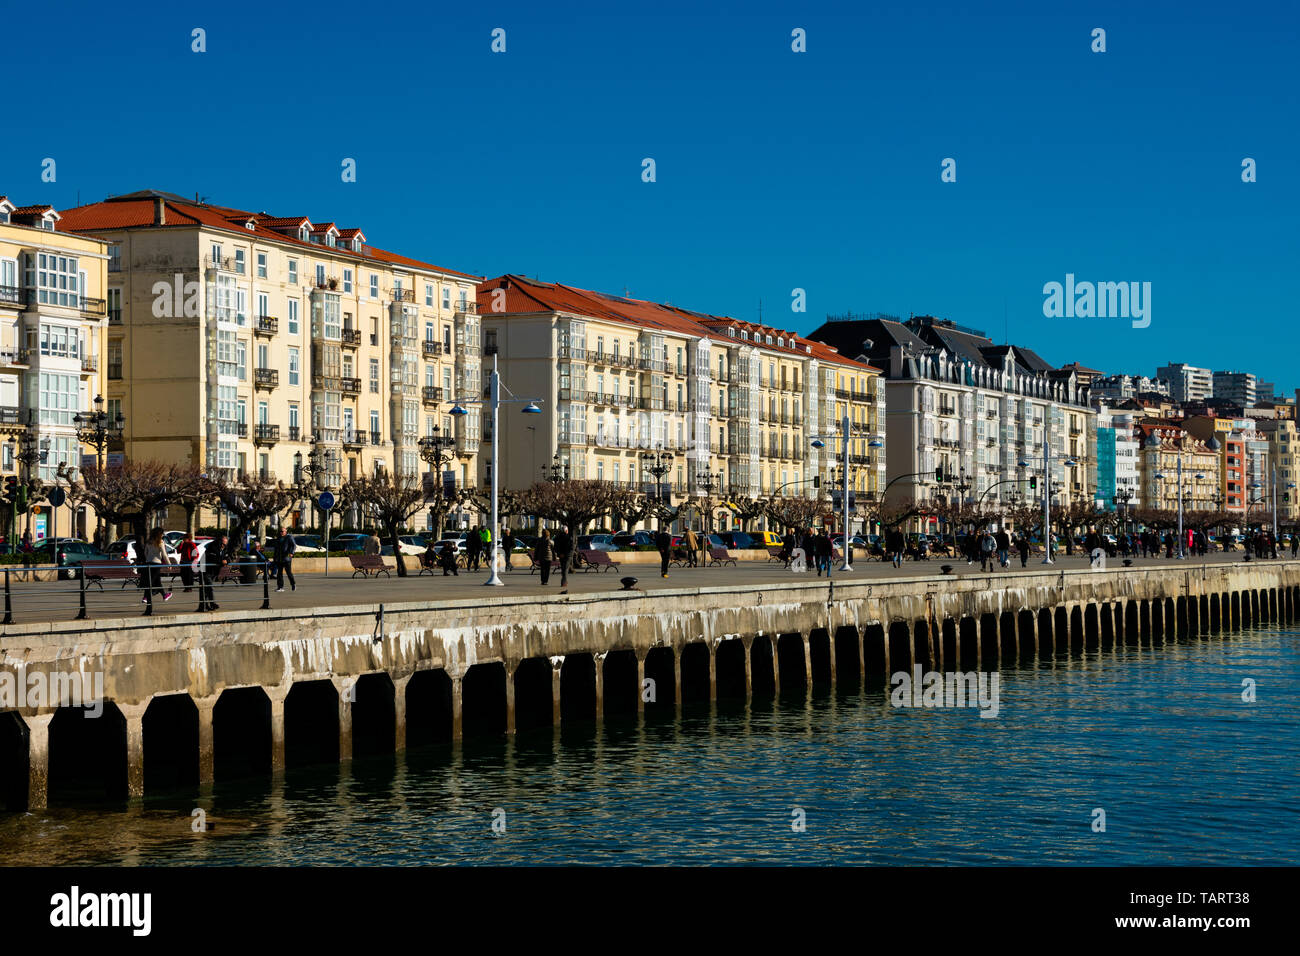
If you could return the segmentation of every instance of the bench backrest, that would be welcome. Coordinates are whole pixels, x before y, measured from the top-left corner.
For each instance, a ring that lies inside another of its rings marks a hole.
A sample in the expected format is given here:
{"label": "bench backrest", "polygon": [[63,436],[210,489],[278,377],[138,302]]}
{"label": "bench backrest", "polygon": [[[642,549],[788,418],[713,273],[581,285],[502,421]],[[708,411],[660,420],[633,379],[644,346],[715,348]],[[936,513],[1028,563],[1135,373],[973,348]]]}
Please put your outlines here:
{"label": "bench backrest", "polygon": [[731,557],[728,550],[724,548],[710,548],[710,554],[711,558],[729,558]]}
{"label": "bench backrest", "polygon": [[580,552],[583,558],[590,563],[597,564],[611,564],[612,562],[607,553],[599,550],[584,550]]}
{"label": "bench backrest", "polygon": [[82,567],[84,571],[103,576],[106,573],[113,573],[135,575],[136,568],[124,559],[109,561],[90,561],[82,562]]}

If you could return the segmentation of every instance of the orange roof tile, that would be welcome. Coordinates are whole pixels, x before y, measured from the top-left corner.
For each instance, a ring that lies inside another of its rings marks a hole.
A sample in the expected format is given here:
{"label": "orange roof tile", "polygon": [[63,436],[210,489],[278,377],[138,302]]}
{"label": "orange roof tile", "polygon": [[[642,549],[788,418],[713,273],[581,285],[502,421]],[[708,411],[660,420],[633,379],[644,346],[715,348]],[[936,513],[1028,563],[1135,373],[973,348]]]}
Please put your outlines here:
{"label": "orange roof tile", "polygon": [[[479,315],[492,315],[499,298],[494,290],[505,289],[504,313],[564,312],[614,321],[644,329],[665,331],[696,337],[723,338],[729,325],[753,328],[752,324],[728,317],[698,313],[675,306],[590,291],[555,283],[546,283],[511,274],[484,281],[478,286]],[[771,334],[785,336],[786,346],[753,341],[770,351],[794,354],[869,371],[880,371],[873,366],[843,357],[832,347],[803,338],[787,331],[771,328]]]}
{"label": "orange roof tile", "polygon": [[[477,280],[482,277],[367,246],[359,252],[345,247],[329,247],[300,240],[295,236],[272,230],[269,225],[294,225],[309,220],[305,217],[259,218],[258,214],[234,208],[164,197],[166,225],[154,227],[154,196],[137,198],[133,195],[89,204],[63,211],[58,231],[84,233],[144,227],[166,228],[199,226],[317,250],[327,249],[334,254],[447,274]],[[231,224],[230,219],[256,220],[253,230]]]}

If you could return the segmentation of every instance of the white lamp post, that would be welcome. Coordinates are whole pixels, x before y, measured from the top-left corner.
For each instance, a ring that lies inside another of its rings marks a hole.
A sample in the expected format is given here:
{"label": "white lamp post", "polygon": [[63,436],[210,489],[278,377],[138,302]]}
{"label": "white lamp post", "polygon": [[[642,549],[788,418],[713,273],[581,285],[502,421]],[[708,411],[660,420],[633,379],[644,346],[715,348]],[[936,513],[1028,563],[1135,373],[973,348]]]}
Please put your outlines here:
{"label": "white lamp post", "polygon": [[[498,572],[498,554],[500,546],[499,513],[499,469],[498,465],[499,407],[503,402],[500,396],[500,382],[497,363],[497,356],[494,352],[492,370],[490,374],[488,403],[491,409],[492,423],[491,488],[491,517],[490,532],[492,536],[492,547],[489,579],[483,583],[488,586],[504,586]],[[482,405],[484,400],[477,398],[456,399],[450,414],[456,416],[466,416],[468,412],[464,405],[473,404]],[[522,399],[513,397],[504,403],[526,403],[522,413],[537,414],[541,412],[538,399]]]}
{"label": "white lamp post", "polygon": [[[825,442],[839,437],[841,441],[841,501],[843,534],[842,563],[840,570],[845,572],[853,570],[851,563],[851,535],[849,523],[849,458],[850,420],[847,415],[841,419],[839,435],[811,436],[811,446],[820,449],[825,447]],[[871,436],[868,442],[868,448],[883,448],[883,441],[877,436]]]}
{"label": "white lamp post", "polygon": [[[1073,468],[1078,464],[1077,460],[1073,456],[1052,455],[1046,427],[1044,427],[1043,452],[1043,515],[1045,556],[1042,563],[1050,565],[1054,563],[1052,559],[1050,512],[1051,489],[1050,460],[1061,459],[1066,467]],[[1026,458],[1019,461],[1020,467],[1025,468],[1029,467],[1030,463]]]}

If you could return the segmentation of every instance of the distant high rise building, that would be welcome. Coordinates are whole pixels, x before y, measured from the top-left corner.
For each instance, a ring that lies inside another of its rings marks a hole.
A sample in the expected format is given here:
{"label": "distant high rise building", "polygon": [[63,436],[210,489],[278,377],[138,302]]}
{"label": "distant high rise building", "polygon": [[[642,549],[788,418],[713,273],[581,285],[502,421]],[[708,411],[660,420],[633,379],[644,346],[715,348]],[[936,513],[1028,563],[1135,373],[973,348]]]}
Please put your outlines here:
{"label": "distant high rise building", "polygon": [[1217,399],[1221,398],[1246,407],[1254,405],[1258,400],[1257,380],[1253,374],[1233,371],[1215,371],[1212,376],[1212,396]]}
{"label": "distant high rise building", "polygon": [[1156,370],[1156,377],[1168,380],[1170,384],[1170,396],[1175,402],[1198,401],[1211,397],[1213,393],[1213,375],[1210,369],[1191,366],[1184,363],[1173,363]]}

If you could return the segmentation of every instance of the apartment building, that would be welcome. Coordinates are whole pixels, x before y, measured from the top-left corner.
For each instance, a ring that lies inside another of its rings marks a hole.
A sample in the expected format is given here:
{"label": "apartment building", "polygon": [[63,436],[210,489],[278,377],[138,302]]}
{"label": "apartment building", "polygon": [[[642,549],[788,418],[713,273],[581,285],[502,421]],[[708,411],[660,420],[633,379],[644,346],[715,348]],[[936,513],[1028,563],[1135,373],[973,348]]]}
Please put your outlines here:
{"label": "apartment building", "polygon": [[1140,501],[1140,488],[1138,468],[1138,443],[1133,434],[1133,416],[1126,412],[1115,411],[1104,405],[1097,406],[1096,432],[1097,466],[1097,488],[1096,499],[1101,510],[1113,511],[1122,507],[1137,507]]}
{"label": "apartment building", "polygon": [[1276,495],[1278,519],[1293,521],[1300,516],[1300,505],[1297,501],[1297,486],[1300,482],[1300,439],[1294,419],[1289,417],[1257,420],[1256,425],[1259,436],[1268,442],[1268,460],[1258,481],[1260,487],[1251,489],[1251,501],[1262,501],[1263,506],[1271,509]]}
{"label": "apartment building", "polygon": [[[82,468],[84,448],[78,439],[75,415],[93,410],[95,398],[105,393],[103,358],[106,341],[106,244],[97,239],[61,233],[62,214],[49,205],[19,206],[0,195],[0,475],[27,476],[19,460],[24,437],[40,456],[29,476],[51,486],[61,470]],[[35,537],[44,537],[51,511],[47,505],[34,509],[31,528]],[[83,536],[87,530],[84,507],[72,514],[72,530]],[[62,522],[61,535],[69,532],[69,524]],[[69,521],[65,505],[61,522]]]}
{"label": "apartment building", "polygon": [[1216,506],[1230,512],[1244,512],[1246,497],[1245,477],[1246,473],[1245,454],[1245,440],[1242,432],[1236,427],[1232,418],[1209,414],[1205,415],[1187,415],[1182,422],[1183,429],[1191,436],[1209,446],[1211,438],[1218,443],[1216,463],[1219,489],[1215,501]]}
{"label": "apartment building", "polygon": [[[1050,448],[1048,470],[1059,501],[1094,500],[1096,491],[1095,412],[1089,405],[1088,390],[1078,384],[1074,370],[1058,371],[1027,348],[996,344],[980,332],[925,315],[904,321],[853,316],[845,318],[831,317],[809,337],[835,347],[840,353],[881,368],[885,381],[889,495],[892,500],[949,501],[965,486],[965,499],[973,503],[1006,504],[1031,497],[1027,479],[1043,474],[1044,441]],[[954,480],[935,481],[936,470]]]}
{"label": "apartment building", "polygon": [[1212,396],[1217,399],[1222,399],[1240,406],[1254,406],[1258,400],[1257,379],[1253,374],[1233,371],[1215,371],[1212,375]]}
{"label": "apartment building", "polygon": [[884,458],[870,443],[882,426],[883,396],[878,370],[784,329],[504,274],[479,285],[478,300],[486,351],[498,355],[503,384],[519,397],[542,400],[543,415],[520,416],[503,408],[499,440],[502,484],[513,489],[532,485],[554,468],[570,477],[611,481],[644,491],[662,491],[675,501],[705,493],[733,496],[818,495],[827,487],[841,456],[840,423],[847,416],[850,430],[849,471],[854,500],[878,493],[883,484]]}
{"label": "apartment building", "polygon": [[1094,377],[1088,386],[1091,399],[1094,404],[1101,403],[1112,405],[1127,399],[1135,399],[1143,395],[1156,395],[1168,398],[1170,394],[1169,382],[1161,379],[1121,374]]}
{"label": "apartment building", "polygon": [[361,229],[309,218],[248,211],[148,189],[68,210],[57,226],[65,234],[93,235],[107,243],[107,396],[126,417],[125,453],[133,458],[195,463],[210,473],[260,473],[290,484],[307,477],[315,454],[320,474],[312,481],[337,489],[341,482],[382,469],[416,477],[422,470],[419,439],[435,433],[455,436],[453,472],[460,483],[474,482],[482,423],[477,405],[464,416],[449,416],[453,394],[477,394],[481,388],[481,339],[475,299],[476,277],[374,247]]}
{"label": "apartment building", "polygon": [[1156,370],[1156,378],[1167,380],[1170,384],[1170,397],[1177,403],[1200,401],[1213,396],[1213,377],[1210,369],[1191,366],[1185,363],[1171,363]]}
{"label": "apartment building", "polygon": [[1181,498],[1183,511],[1210,511],[1219,509],[1222,447],[1214,448],[1215,438],[1204,440],[1186,430],[1181,420],[1146,418],[1137,421],[1134,426],[1135,437],[1140,443],[1139,460],[1139,480],[1141,491],[1141,507],[1175,511],[1179,508],[1180,492],[1179,478],[1181,474]]}

